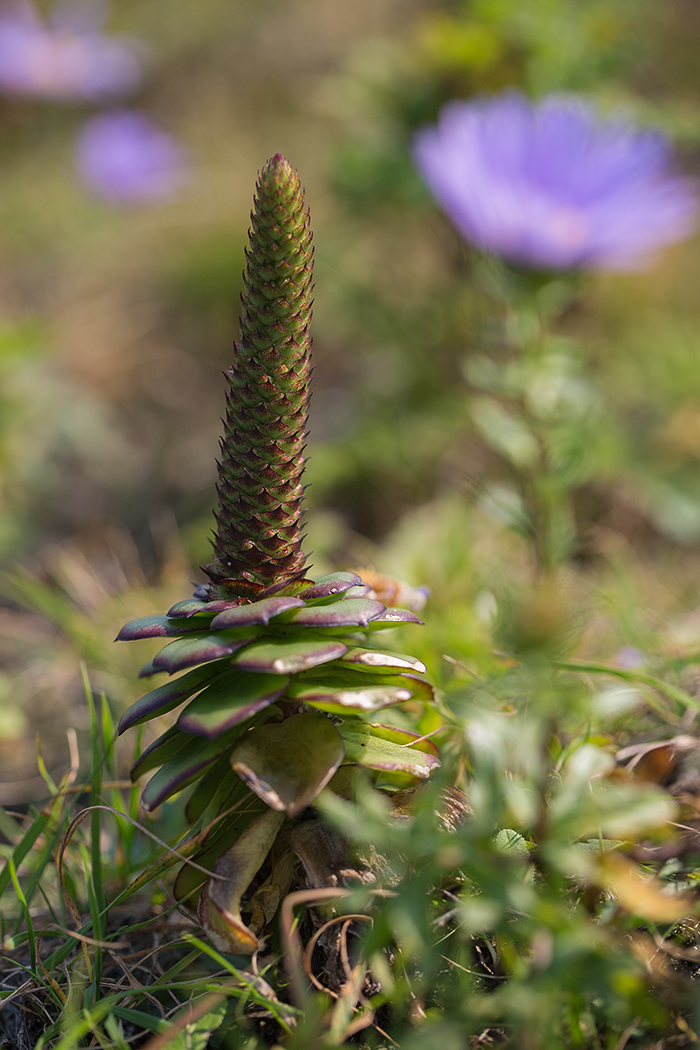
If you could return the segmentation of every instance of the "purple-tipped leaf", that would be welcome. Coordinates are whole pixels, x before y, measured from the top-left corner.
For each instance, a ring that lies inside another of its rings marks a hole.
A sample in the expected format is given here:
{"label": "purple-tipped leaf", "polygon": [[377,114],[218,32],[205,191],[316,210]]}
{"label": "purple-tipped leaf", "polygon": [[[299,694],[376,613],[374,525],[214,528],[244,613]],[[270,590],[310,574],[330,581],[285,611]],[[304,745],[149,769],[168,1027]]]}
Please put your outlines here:
{"label": "purple-tipped leaf", "polygon": [[253,954],[261,945],[252,930],[245,925],[240,914],[240,901],[243,894],[261,867],[274,842],[283,818],[280,814],[268,811],[245,831],[231,848],[221,856],[214,868],[215,877],[208,882],[201,895],[198,908],[198,917],[209,939],[217,950],[235,955]]}
{"label": "purple-tipped leaf", "polygon": [[199,613],[208,614],[215,614],[230,608],[236,607],[239,603],[238,601],[218,601],[206,602],[196,599],[187,599],[177,603],[166,613],[170,617],[189,617]]}
{"label": "purple-tipped leaf", "polygon": [[141,639],[155,637],[178,636],[186,632],[207,631],[208,621],[200,619],[183,622],[179,620],[171,620],[168,616],[160,615],[152,615],[133,620],[124,625],[117,636],[116,641]]}
{"label": "purple-tipped leaf", "polygon": [[178,639],[168,645],[158,653],[152,662],[154,669],[174,673],[185,668],[233,654],[257,637],[256,632],[231,630],[212,634],[199,635],[193,638]]}
{"label": "purple-tipped leaf", "polygon": [[130,728],[167,712],[178,706],[204,685],[220,675],[229,666],[227,660],[220,663],[215,662],[188,672],[172,682],[168,682],[146,694],[133,704],[121,718],[118,730],[119,734]]}
{"label": "purple-tipped leaf", "polygon": [[341,595],[344,601],[352,598],[362,598],[372,593],[372,587],[364,582],[362,583],[351,587]]}
{"label": "purple-tipped leaf", "polygon": [[150,677],[160,672],[160,668],[155,666],[153,658],[140,669],[138,677],[143,678]]}
{"label": "purple-tipped leaf", "polygon": [[[210,878],[210,874],[219,858],[237,842],[245,833],[246,826],[251,826],[263,813],[270,811],[257,799],[250,807],[246,806],[245,818],[241,813],[218,822],[203,836],[203,845],[191,857],[195,864],[186,864],[181,867],[173,885],[173,899],[180,901],[185,901],[190,908],[194,907],[196,900],[195,891]],[[219,759],[202,777],[195,790],[199,791],[201,785],[215,775],[222,776],[221,769],[223,759]],[[245,791],[245,786],[231,768],[227,755],[224,760],[228,771],[224,776],[237,786],[238,792]],[[199,866],[208,870],[200,871]]]}
{"label": "purple-tipped leaf", "polygon": [[272,597],[255,602],[230,608],[218,614],[211,623],[212,629],[246,626],[258,624],[265,625],[274,617],[294,608],[303,607],[304,603],[299,597],[283,596],[278,597]]}
{"label": "purple-tipped leaf", "polygon": [[143,751],[131,768],[130,775],[132,782],[136,782],[143,774],[156,768],[174,756],[183,746],[186,739],[176,726],[172,726],[162,734]]}
{"label": "purple-tipped leaf", "polygon": [[[194,787],[186,803],[185,812],[186,820],[191,824],[196,823],[210,805],[213,810],[218,803],[218,811],[228,808],[228,800],[234,790],[241,788],[240,780],[231,769],[227,754],[223,755],[217,761],[199,780]],[[214,843],[218,838],[219,825],[215,825],[211,833]]]}
{"label": "purple-tipped leaf", "polygon": [[164,763],[147,785],[141,797],[141,804],[146,811],[151,811],[195,780],[225,752],[233,745],[237,737],[244,730],[240,727],[212,740],[180,734],[187,741],[174,756]]}
{"label": "purple-tipped leaf", "polygon": [[344,654],[348,647],[343,642],[326,639],[303,641],[292,641],[285,639],[255,642],[249,645],[240,653],[235,656],[232,662],[242,669],[257,672],[268,672],[285,675],[293,674],[336,659]]}
{"label": "purple-tipped leaf", "polygon": [[328,712],[343,715],[353,710],[371,712],[412,698],[427,702],[433,699],[432,687],[422,679],[409,675],[398,674],[388,675],[373,674],[342,665],[342,661],[335,661],[331,667],[324,667],[295,676],[287,691],[288,696]]}
{"label": "purple-tipped leaf", "polygon": [[182,617],[189,617],[199,613],[209,612],[208,603],[195,599],[187,599],[178,602],[169,609],[166,615],[173,618]]}
{"label": "purple-tipped leaf", "polygon": [[386,607],[382,603],[372,599],[362,598],[355,598],[326,605],[307,606],[284,615],[284,622],[297,625],[320,627],[365,627],[373,620],[381,616],[386,611]]}
{"label": "purple-tipped leaf", "polygon": [[280,723],[272,723],[250,730],[235,749],[231,757],[232,766],[250,788],[274,810],[285,811],[293,818],[309,805],[331,778],[343,760],[344,751],[342,742],[332,722],[323,715],[308,712],[293,716]]}
{"label": "purple-tipped leaf", "polygon": [[187,706],[178,719],[178,726],[184,731],[213,739],[233,726],[245,721],[280,697],[288,684],[289,678],[271,674],[256,674],[237,671],[232,674],[224,676],[205,689]]}
{"label": "purple-tipped leaf", "polygon": [[321,598],[325,598],[342,593],[352,587],[364,583],[357,574],[350,572],[337,572],[320,577],[313,585],[298,592],[297,596],[306,601]]}

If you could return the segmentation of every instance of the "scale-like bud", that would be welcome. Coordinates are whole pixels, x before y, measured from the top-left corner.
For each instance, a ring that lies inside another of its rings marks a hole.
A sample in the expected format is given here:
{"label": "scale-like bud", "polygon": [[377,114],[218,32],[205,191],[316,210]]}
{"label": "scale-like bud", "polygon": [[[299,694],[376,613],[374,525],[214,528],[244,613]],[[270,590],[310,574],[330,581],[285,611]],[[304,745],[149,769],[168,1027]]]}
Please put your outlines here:
{"label": "scale-like bud", "polygon": [[217,525],[213,541],[214,558],[204,569],[211,581],[209,598],[255,597],[272,586],[276,590],[303,574],[305,558],[302,548],[302,479],[311,368],[309,329],[312,311],[313,250],[309,216],[298,174],[279,153],[262,168],[257,184],[244,280],[240,334],[233,366],[226,373],[228,384],[226,418],[219,465]]}

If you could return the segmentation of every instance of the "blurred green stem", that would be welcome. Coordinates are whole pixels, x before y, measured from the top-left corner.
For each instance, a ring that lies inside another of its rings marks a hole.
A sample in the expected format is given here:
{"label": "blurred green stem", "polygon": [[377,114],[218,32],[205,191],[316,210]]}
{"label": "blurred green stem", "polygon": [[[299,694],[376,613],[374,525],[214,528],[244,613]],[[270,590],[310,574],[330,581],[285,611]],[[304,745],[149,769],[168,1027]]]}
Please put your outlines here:
{"label": "blurred green stem", "polygon": [[523,378],[521,387],[512,397],[512,409],[534,441],[536,451],[529,466],[513,465],[520,494],[527,516],[530,539],[537,578],[541,580],[552,576],[567,560],[573,548],[575,529],[572,501],[573,487],[568,479],[565,465],[554,461],[554,427],[546,412],[538,411],[531,389],[531,378],[541,372],[548,352],[547,343],[548,327],[569,301],[562,291],[558,280],[556,297],[544,296],[548,285],[533,285],[530,296],[518,295],[509,312],[507,326],[514,352],[521,364]]}

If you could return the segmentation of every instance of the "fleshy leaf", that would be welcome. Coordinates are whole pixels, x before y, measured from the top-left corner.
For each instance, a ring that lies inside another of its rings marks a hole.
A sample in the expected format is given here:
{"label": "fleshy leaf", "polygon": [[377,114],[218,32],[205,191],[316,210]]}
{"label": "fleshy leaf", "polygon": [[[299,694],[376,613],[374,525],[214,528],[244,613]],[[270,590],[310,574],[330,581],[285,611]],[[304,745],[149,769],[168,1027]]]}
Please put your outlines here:
{"label": "fleshy leaf", "polygon": [[236,747],[231,757],[232,766],[250,788],[274,810],[285,810],[292,818],[305,809],[328,782],[343,760],[344,748],[335,726],[324,716],[310,711],[290,717],[280,723],[272,723],[250,730]]}
{"label": "fleshy leaf", "polygon": [[354,598],[344,601],[340,601],[327,605],[306,606],[285,615],[284,622],[299,625],[321,627],[351,626],[364,627],[371,621],[382,615],[386,611],[386,607],[381,603],[373,599],[361,598]]}
{"label": "fleshy leaf", "polygon": [[233,954],[251,954],[259,948],[258,939],[242,921],[240,910],[241,897],[262,865],[273,844],[284,817],[281,813],[269,811],[242,834],[235,844],[220,857],[214,868],[214,876],[203,889],[199,905],[199,919],[209,939],[217,950]]}
{"label": "fleshy leaf", "polygon": [[198,612],[210,612],[207,602],[199,602],[198,598],[194,597],[186,597],[184,602],[176,602],[166,613],[167,616],[192,616]]}
{"label": "fleshy leaf", "polygon": [[363,582],[350,588],[341,595],[342,600],[348,600],[354,598],[360,598],[365,597],[371,594],[372,588],[366,583]]}
{"label": "fleshy leaf", "polygon": [[[240,786],[240,782],[231,769],[227,755],[222,755],[198,781],[188,799],[185,810],[186,819],[193,824],[201,817],[207,807],[211,802],[217,792],[223,796],[228,788],[229,792]],[[223,803],[222,808],[227,804]]]}
{"label": "fleshy leaf", "polygon": [[199,736],[180,734],[186,742],[175,755],[163,764],[146,786],[141,797],[141,804],[146,811],[151,811],[192,782],[223,753],[230,748],[243,730],[243,727],[238,727],[212,740],[206,740]]}
{"label": "fleshy leaf", "polygon": [[313,585],[298,592],[298,596],[305,601],[320,598],[324,598],[341,593],[363,582],[360,576],[351,572],[338,572],[325,575],[318,578]]}
{"label": "fleshy leaf", "polygon": [[312,667],[329,662],[343,655],[347,650],[347,645],[342,642],[328,639],[294,641],[285,639],[254,642],[237,655],[232,662],[242,669],[257,672],[271,672],[277,674],[294,674]]}
{"label": "fleshy leaf", "polygon": [[141,639],[155,637],[177,636],[186,632],[199,631],[206,631],[208,624],[199,620],[188,620],[184,622],[178,619],[172,620],[167,616],[161,615],[152,615],[130,621],[122,627],[117,636],[116,641]]}
{"label": "fleshy leaf", "polygon": [[132,766],[130,773],[131,779],[135,782],[145,773],[158,767],[171,758],[182,748],[186,739],[176,726],[172,726],[162,734],[145,749]]}
{"label": "fleshy leaf", "polygon": [[238,605],[220,613],[215,617],[211,624],[212,629],[245,626],[256,624],[267,624],[273,618],[288,610],[299,607],[305,604],[298,597],[286,596],[274,596],[244,605]]}
{"label": "fleshy leaf", "polygon": [[432,689],[427,683],[420,679],[402,675],[382,676],[333,667],[326,674],[301,676],[294,679],[288,691],[290,697],[312,705],[327,712],[339,714],[347,713],[348,709],[370,712],[408,700],[415,696],[428,701],[432,699]]}
{"label": "fleshy leaf", "polygon": [[337,727],[345,746],[346,760],[374,769],[395,772],[405,772],[417,777],[426,778],[440,766],[437,748],[430,742],[409,731],[386,726],[347,721]]}
{"label": "fleshy leaf", "polygon": [[426,667],[421,661],[409,655],[357,647],[353,647],[341,658],[341,662],[359,670],[368,671],[374,673],[393,673],[408,671],[420,674],[425,673]]}
{"label": "fleshy leaf", "polygon": [[155,669],[172,673],[194,665],[217,659],[234,653],[258,636],[254,631],[242,629],[238,631],[233,630],[214,633],[201,634],[193,638],[179,638],[169,644],[154,657],[152,664]]}
{"label": "fleshy leaf", "polygon": [[385,613],[371,621],[365,630],[376,630],[393,627],[405,623],[415,623],[420,625],[424,622],[412,612],[408,610],[399,608],[387,607]]}
{"label": "fleshy leaf", "polygon": [[203,667],[196,668],[171,682],[168,682],[146,694],[137,701],[125,712],[120,721],[118,730],[120,734],[132,727],[171,710],[183,702],[205,684],[210,682],[229,667],[228,661],[223,661],[210,663]]}
{"label": "fleshy leaf", "polygon": [[[208,824],[206,816],[202,822],[206,833],[199,838],[199,850],[191,857],[194,862],[207,870],[203,872],[191,865],[184,865],[178,874],[173,887],[174,896],[178,900],[188,897],[188,904],[194,907],[197,898],[191,895],[207,881],[218,859],[237,842],[245,831],[268,810],[261,800],[252,797],[246,786],[234,772],[226,759],[229,775],[235,782],[238,792],[235,796],[230,790],[224,804],[228,805],[228,799],[240,801],[245,797],[244,812],[239,811],[228,815],[207,830]],[[219,769],[219,760],[206,774],[204,780],[215,771]]]}
{"label": "fleshy leaf", "polygon": [[226,675],[202,691],[182,712],[177,723],[183,731],[213,738],[235,725],[246,720],[282,695],[290,679],[273,674],[248,673],[236,669],[235,673]]}
{"label": "fleshy leaf", "polygon": [[152,659],[142,667],[139,673],[138,677],[141,678],[150,677],[160,672],[160,668],[156,667]]}

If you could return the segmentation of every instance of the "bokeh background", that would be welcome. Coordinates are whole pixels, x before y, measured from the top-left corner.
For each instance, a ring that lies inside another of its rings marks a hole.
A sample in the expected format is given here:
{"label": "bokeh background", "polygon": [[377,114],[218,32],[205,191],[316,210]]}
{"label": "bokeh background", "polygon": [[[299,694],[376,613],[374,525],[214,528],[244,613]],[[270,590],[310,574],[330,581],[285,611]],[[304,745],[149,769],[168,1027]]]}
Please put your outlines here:
{"label": "bokeh background", "polygon": [[[90,39],[122,41],[139,69],[133,85],[118,92],[57,90],[56,56],[34,59],[35,87],[3,75],[3,23],[20,9],[0,6],[0,558],[5,567],[0,610],[0,803],[18,807],[43,795],[33,734],[41,730],[44,761],[56,772],[70,761],[71,732],[87,725],[78,661],[119,709],[139,694],[135,675],[142,657],[110,644],[121,622],[188,595],[208,552],[223,394],[222,371],[232,360],[249,213],[257,169],[280,151],[299,169],[312,212],[316,249],[315,367],[308,464],[309,546],[316,569],[370,566],[431,587],[436,627],[419,642],[437,680],[446,673],[442,653],[467,661],[487,647],[497,581],[522,569],[521,541],[508,529],[498,498],[508,472],[469,414],[469,364],[487,352],[495,361],[508,335],[484,289],[489,277],[433,203],[410,159],[411,136],[449,100],[515,88],[532,95],[574,91],[641,124],[661,128],[674,139],[679,171],[700,175],[700,9],[694,0],[351,0],[115,0],[110,7],[85,3],[39,6],[47,27],[103,22]],[[593,276],[559,325],[558,337],[586,345],[587,370],[606,400],[581,448],[587,466],[575,496],[579,544],[571,572],[584,581],[591,614],[584,643],[609,659],[624,645],[641,655],[676,651],[694,622],[700,568],[700,239],[667,250],[645,273]],[[79,147],[88,126],[127,108],[168,140],[175,177],[124,193],[125,169],[92,174]]]}

